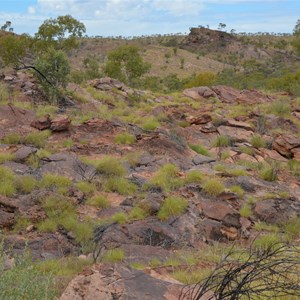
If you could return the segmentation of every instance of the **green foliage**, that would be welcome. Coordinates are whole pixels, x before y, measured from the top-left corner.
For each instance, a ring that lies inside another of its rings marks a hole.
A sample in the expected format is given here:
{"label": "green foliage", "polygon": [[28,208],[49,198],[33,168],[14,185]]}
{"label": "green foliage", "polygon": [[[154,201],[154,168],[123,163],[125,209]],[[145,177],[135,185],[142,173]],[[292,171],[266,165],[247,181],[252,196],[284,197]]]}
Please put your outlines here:
{"label": "green foliage", "polygon": [[260,231],[266,231],[276,233],[279,231],[279,227],[277,225],[273,224],[268,224],[264,222],[257,222],[256,224],[255,222],[254,228],[255,230]]}
{"label": "green foliage", "polygon": [[300,235],[300,218],[298,217],[292,217],[287,223],[284,227],[284,231],[289,237],[294,238],[298,238]]}
{"label": "green foliage", "polygon": [[59,50],[50,49],[35,60],[35,67],[41,72],[34,72],[37,78],[43,89],[43,91],[47,97],[50,103],[57,101],[61,91],[59,90],[65,88],[68,80],[68,76],[70,72],[70,66],[67,58],[63,51]]}
{"label": "green foliage", "polygon": [[21,230],[25,229],[31,224],[33,223],[28,218],[19,216],[16,221],[14,227],[14,231],[17,232]]}
{"label": "green foliage", "polygon": [[244,194],[244,191],[242,187],[238,185],[234,185],[230,187],[231,192],[232,192],[238,195],[239,198],[242,198]]}
{"label": "green foliage", "polygon": [[213,86],[216,80],[216,75],[213,73],[208,72],[204,72],[199,74],[190,80],[185,86],[187,88],[197,87],[202,86]]}
{"label": "green foliage", "polygon": [[24,138],[24,143],[27,144],[33,145],[36,147],[41,148],[45,146],[47,140],[50,136],[52,131],[46,130],[43,131],[34,132],[27,134]]}
{"label": "green foliage", "polygon": [[104,190],[108,192],[116,192],[120,194],[121,195],[132,195],[135,193],[136,189],[136,185],[128,181],[127,179],[118,177],[109,177],[104,184]]}
{"label": "green foliage", "polygon": [[207,156],[210,156],[210,154],[208,150],[203,146],[199,145],[191,144],[189,146],[191,149],[199,154]]}
{"label": "green foliage", "polygon": [[177,270],[173,272],[172,276],[177,280],[183,283],[184,284],[190,285],[191,284],[195,284],[206,278],[210,275],[211,271],[211,269],[205,268],[199,268],[201,269],[189,270],[191,269],[183,270]]}
{"label": "green foliage", "polygon": [[7,34],[9,35],[2,36],[0,40],[0,56],[2,59],[5,65],[11,66],[14,67],[18,67],[20,63],[23,59],[26,54],[26,52],[32,42],[32,40],[29,36],[24,34],[19,36],[15,35]]}
{"label": "green foliage", "polygon": [[247,218],[251,217],[252,213],[252,209],[251,204],[250,206],[247,202],[240,210],[239,212],[240,212],[241,217],[243,217]]}
{"label": "green foliage", "polygon": [[123,261],[125,257],[125,254],[123,250],[121,249],[111,249],[106,252],[103,257],[103,261],[109,263],[117,263]]}
{"label": "green foliage", "polygon": [[92,261],[87,259],[81,259],[77,257],[62,257],[64,258],[56,259],[48,259],[44,261],[41,261],[36,264],[35,268],[46,274],[50,274],[61,277],[62,276],[72,276],[77,274],[83,271],[85,267],[92,265]]}
{"label": "green foliage", "polygon": [[153,177],[150,181],[150,186],[159,187],[163,190],[168,191],[169,191],[176,188],[181,186],[183,183],[181,179],[176,175],[179,171],[179,170],[175,165],[168,163],[163,166],[155,173]]}
{"label": "green foliage", "polygon": [[87,195],[90,194],[94,193],[96,190],[97,189],[95,184],[94,183],[90,183],[85,181],[81,181],[77,183],[76,184],[76,188],[82,192]]}
{"label": "green foliage", "polygon": [[57,190],[63,194],[65,194],[67,189],[71,186],[72,182],[71,181],[68,177],[60,175],[48,173],[46,173],[40,182],[40,186],[46,188],[54,189]]}
{"label": "green foliage", "polygon": [[142,220],[146,218],[149,214],[150,213],[146,210],[138,206],[134,206],[132,210],[130,211],[129,215],[129,219],[134,220]]}
{"label": "green foliage", "polygon": [[78,47],[78,37],[81,37],[86,30],[84,24],[75,19],[69,15],[60,16],[55,19],[51,18],[44,21],[40,26],[35,36],[37,42],[37,47],[45,49],[52,47],[59,49],[63,49],[68,50]]}
{"label": "green foliage", "polygon": [[225,191],[225,187],[221,181],[215,178],[211,178],[213,179],[208,179],[203,185],[202,187],[204,191],[208,194],[212,196],[217,196],[223,192]]}
{"label": "green foliage", "polygon": [[266,143],[266,142],[261,135],[256,134],[254,135],[253,135],[251,139],[251,143],[254,148],[265,148],[267,144]]}
{"label": "green foliage", "polygon": [[15,176],[12,171],[8,168],[6,167],[0,166],[0,195],[6,196],[9,197],[16,193],[15,180]]}
{"label": "green foliage", "polygon": [[14,155],[11,153],[0,153],[0,164],[5,163],[3,162],[14,160]]}
{"label": "green foliage", "polygon": [[[272,103],[270,106],[270,112],[274,114],[279,116],[280,117],[286,117],[290,116],[291,112],[291,108],[289,104],[290,103],[287,103],[282,100],[281,101],[277,101]],[[300,83],[300,75],[299,77],[299,85]]]}
{"label": "green foliage", "polygon": [[135,136],[125,132],[126,133],[121,133],[116,135],[115,138],[115,143],[120,144],[125,144],[129,145],[135,143],[136,141],[136,140]]}
{"label": "green foliage", "polygon": [[276,245],[278,246],[280,242],[280,236],[275,233],[271,233],[264,235],[256,239],[253,244],[254,249],[258,250],[259,251],[264,251],[267,249]]}
{"label": "green foliage", "polygon": [[183,198],[170,196],[171,197],[166,198],[163,203],[159,210],[157,215],[160,220],[166,220],[172,217],[178,216],[184,213],[188,205],[187,201]]}
{"label": "green foliage", "polygon": [[214,146],[212,147],[217,147],[221,148],[222,147],[226,147],[230,146],[230,142],[231,142],[229,137],[224,135],[218,135],[215,139],[212,144]]}
{"label": "green foliage", "polygon": [[26,176],[18,176],[15,181],[15,183],[16,187],[19,192],[27,194],[33,191],[38,185],[37,180],[32,176],[28,175]]}
{"label": "green foliage", "polygon": [[8,270],[5,270],[4,261],[4,253],[1,246],[0,253],[0,299],[11,300],[30,300],[35,299],[52,300],[59,296],[56,287],[54,278],[52,274],[43,272],[34,267],[30,256],[26,253],[15,257],[15,265]]}
{"label": "green foliage", "polygon": [[83,61],[84,66],[85,70],[85,74],[84,75],[86,80],[90,80],[96,78],[100,78],[101,76],[99,62],[97,58],[97,57],[89,55]]}
{"label": "green foliage", "polygon": [[189,170],[191,171],[187,172],[185,182],[188,183],[198,183],[202,182],[204,177],[203,173],[200,172],[202,171],[194,170]]}
{"label": "green foliage", "polygon": [[154,117],[149,117],[145,119],[142,124],[142,128],[145,130],[154,130],[160,126],[160,124],[156,118]]}
{"label": "green foliage", "polygon": [[132,83],[133,80],[138,78],[148,72],[151,66],[150,64],[143,61],[143,59],[139,53],[139,48],[135,46],[129,45],[123,45],[125,46],[120,46],[108,55],[108,59],[104,67],[105,74],[113,78],[119,79],[121,81],[128,83]]}
{"label": "green foliage", "polygon": [[19,134],[15,133],[10,133],[6,135],[5,136],[2,141],[5,144],[17,144],[21,143],[22,138],[21,137]]}
{"label": "green foliage", "polygon": [[109,156],[104,156],[102,159],[95,161],[95,165],[98,172],[106,176],[123,176],[126,174],[126,170],[120,161],[116,158],[108,155]]}
{"label": "green foliage", "polygon": [[120,224],[125,224],[128,220],[128,215],[123,212],[117,212],[119,213],[115,213],[111,218],[112,221],[115,222],[119,223]]}
{"label": "green foliage", "polygon": [[288,161],[288,167],[290,171],[291,171],[294,176],[300,176],[300,161],[292,159]]}
{"label": "green foliage", "polygon": [[260,177],[264,180],[269,181],[273,181],[277,180],[278,166],[276,163],[272,163],[271,165],[267,165],[262,168],[259,173]]}
{"label": "green foliage", "polygon": [[110,202],[108,201],[107,197],[106,197],[102,195],[96,195],[91,198],[87,200],[86,204],[102,208],[108,208],[110,206]]}
{"label": "green foliage", "polygon": [[248,155],[253,156],[255,153],[254,149],[250,147],[246,146],[240,146],[239,149],[241,152],[242,153],[244,153]]}
{"label": "green foliage", "polygon": [[9,98],[9,95],[7,87],[4,83],[0,83],[0,104],[1,102],[4,103],[8,102]]}

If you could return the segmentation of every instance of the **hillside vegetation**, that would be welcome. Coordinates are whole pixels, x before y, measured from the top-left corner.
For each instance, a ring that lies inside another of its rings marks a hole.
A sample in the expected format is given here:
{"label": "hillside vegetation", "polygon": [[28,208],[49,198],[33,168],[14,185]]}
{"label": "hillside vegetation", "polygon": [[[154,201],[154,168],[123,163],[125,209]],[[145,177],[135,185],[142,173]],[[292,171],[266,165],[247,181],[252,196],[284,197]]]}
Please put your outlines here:
{"label": "hillside vegetation", "polygon": [[[199,28],[192,29],[190,35],[140,37],[131,39],[117,38],[83,37],[85,26],[70,16],[64,16],[42,24],[35,37],[21,36],[6,32],[0,36],[0,54],[3,66],[0,87],[0,299],[186,299],[199,299],[203,296],[225,299],[234,295],[239,299],[252,299],[252,294],[262,299],[299,299],[300,177],[300,71],[296,43],[297,36],[255,35],[251,36]],[[64,24],[69,24],[72,30],[67,33]],[[56,33],[48,29],[59,29]]]}

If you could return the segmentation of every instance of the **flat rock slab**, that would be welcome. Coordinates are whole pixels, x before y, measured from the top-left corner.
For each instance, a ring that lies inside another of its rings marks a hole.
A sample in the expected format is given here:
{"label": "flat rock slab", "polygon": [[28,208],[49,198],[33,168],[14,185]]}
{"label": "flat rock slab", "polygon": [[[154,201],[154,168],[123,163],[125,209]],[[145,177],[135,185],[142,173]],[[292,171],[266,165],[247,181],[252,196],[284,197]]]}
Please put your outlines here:
{"label": "flat rock slab", "polygon": [[142,271],[136,270],[123,265],[96,265],[85,273],[76,277],[72,280],[60,299],[61,300],[110,300],[114,299],[125,300],[129,299],[134,300],[154,300],[177,300],[183,286],[179,283],[170,282],[150,276]]}
{"label": "flat rock slab", "polygon": [[213,158],[209,157],[199,154],[197,155],[192,158],[192,162],[196,165],[199,165],[207,163],[215,162],[216,160]]}

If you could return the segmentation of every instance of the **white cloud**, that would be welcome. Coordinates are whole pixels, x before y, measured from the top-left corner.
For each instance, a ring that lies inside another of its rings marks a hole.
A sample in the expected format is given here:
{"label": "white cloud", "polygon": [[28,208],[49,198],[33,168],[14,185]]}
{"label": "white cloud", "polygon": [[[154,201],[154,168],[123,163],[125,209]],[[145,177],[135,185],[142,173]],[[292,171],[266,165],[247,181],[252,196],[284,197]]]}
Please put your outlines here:
{"label": "white cloud", "polygon": [[36,8],[33,6],[29,6],[28,9],[28,13],[31,14],[35,14],[36,12]]}

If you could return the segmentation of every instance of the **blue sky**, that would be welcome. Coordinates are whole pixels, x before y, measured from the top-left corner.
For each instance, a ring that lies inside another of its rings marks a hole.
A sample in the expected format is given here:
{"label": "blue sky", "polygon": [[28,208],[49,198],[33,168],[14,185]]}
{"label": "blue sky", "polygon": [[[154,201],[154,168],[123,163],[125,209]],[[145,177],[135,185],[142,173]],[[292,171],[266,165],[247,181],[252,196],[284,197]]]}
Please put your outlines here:
{"label": "blue sky", "polygon": [[227,24],[227,30],[235,29],[239,32],[257,32],[261,31],[276,32],[291,32],[296,22],[300,17],[300,0],[266,0],[262,1],[256,0],[0,0],[0,23],[4,24],[6,20],[12,21],[15,33],[26,33],[33,34],[45,19],[62,15],[69,14],[83,22],[86,26],[88,35],[99,35],[103,36],[118,35],[128,36],[159,33],[163,34],[167,33],[188,32],[190,27],[195,27],[199,25],[208,25],[212,28],[216,28],[220,22]]}

